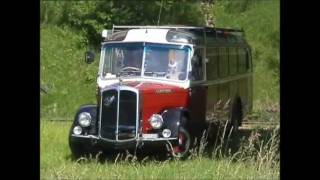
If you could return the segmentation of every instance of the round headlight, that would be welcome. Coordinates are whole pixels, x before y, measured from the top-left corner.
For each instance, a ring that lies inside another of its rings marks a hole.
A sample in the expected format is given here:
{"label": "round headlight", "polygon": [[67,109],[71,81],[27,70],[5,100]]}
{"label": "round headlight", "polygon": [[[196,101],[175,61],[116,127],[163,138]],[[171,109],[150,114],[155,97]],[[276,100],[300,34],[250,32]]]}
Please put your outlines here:
{"label": "round headlight", "polygon": [[162,127],[163,123],[163,119],[161,115],[157,114],[153,114],[149,120],[150,121],[150,125],[155,129],[158,129]]}
{"label": "round headlight", "polygon": [[167,129],[164,129],[162,133],[162,136],[166,138],[170,137],[171,135],[171,130]]}
{"label": "round headlight", "polygon": [[79,126],[75,126],[73,130],[73,133],[77,135],[80,135],[82,131],[82,128]]}
{"label": "round headlight", "polygon": [[79,114],[79,116],[78,120],[79,124],[83,127],[88,127],[90,125],[91,121],[91,115],[87,112],[83,112]]}

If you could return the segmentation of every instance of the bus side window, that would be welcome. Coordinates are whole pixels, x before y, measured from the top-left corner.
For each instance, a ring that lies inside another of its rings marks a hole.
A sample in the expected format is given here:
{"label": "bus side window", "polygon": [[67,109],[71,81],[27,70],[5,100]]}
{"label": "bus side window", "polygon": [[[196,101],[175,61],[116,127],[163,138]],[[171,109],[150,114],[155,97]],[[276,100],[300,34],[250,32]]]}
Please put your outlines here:
{"label": "bus side window", "polygon": [[194,57],[193,55],[191,62],[192,63],[192,67],[191,80],[203,80],[203,61],[202,63],[203,59],[203,53],[202,49],[196,49],[194,53]]}
{"label": "bus side window", "polygon": [[230,47],[229,50],[229,65],[230,75],[235,75],[237,72],[237,65],[238,67],[237,59],[236,48],[234,47]]}
{"label": "bus side window", "polygon": [[238,51],[238,55],[239,59],[238,57],[239,60],[238,65],[238,69],[239,73],[243,73],[246,72],[246,61],[247,57],[246,54],[246,50],[243,48],[239,48]]}
{"label": "bus side window", "polygon": [[228,62],[228,58],[227,49],[226,47],[222,47],[220,48],[219,49],[219,77],[224,77],[228,75],[228,68],[229,70],[228,65],[229,67]]}
{"label": "bus side window", "polygon": [[251,59],[250,52],[249,50],[246,50],[246,71],[250,70],[251,66],[250,68],[250,63]]}
{"label": "bus side window", "polygon": [[218,48],[214,47],[209,47],[211,48],[207,48],[207,56],[209,61],[207,62],[206,66],[206,70],[207,80],[213,80],[218,78],[218,54],[219,56]]}

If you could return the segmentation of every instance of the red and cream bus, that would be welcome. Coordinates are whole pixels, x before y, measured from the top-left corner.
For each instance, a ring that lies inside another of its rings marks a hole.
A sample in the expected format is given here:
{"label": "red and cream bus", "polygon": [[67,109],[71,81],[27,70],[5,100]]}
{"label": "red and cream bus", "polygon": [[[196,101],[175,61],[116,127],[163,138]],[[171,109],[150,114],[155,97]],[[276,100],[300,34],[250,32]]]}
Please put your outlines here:
{"label": "red and cream bus", "polygon": [[[171,155],[178,157],[184,157],[189,153],[192,138],[200,136],[215,121],[226,121],[235,130],[241,125],[243,117],[252,109],[252,64],[250,47],[244,37],[244,31],[220,28],[178,26],[114,26],[112,30],[105,30],[101,33],[104,39],[102,43],[98,76],[97,81],[97,104],[81,106],[76,115],[70,131],[69,142],[72,153],[77,157],[90,153],[120,149],[152,148],[169,144]],[[86,58],[87,63],[92,63],[94,55],[88,52]]]}

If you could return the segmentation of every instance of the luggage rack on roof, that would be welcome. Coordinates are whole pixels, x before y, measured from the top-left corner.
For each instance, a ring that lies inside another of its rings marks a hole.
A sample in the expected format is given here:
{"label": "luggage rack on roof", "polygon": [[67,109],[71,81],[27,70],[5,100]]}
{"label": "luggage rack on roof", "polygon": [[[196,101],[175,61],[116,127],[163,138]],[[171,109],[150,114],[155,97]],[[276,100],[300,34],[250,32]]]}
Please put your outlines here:
{"label": "luggage rack on roof", "polygon": [[232,29],[222,28],[209,27],[189,26],[181,26],[183,25],[175,26],[170,26],[172,25],[164,26],[144,26],[132,25],[134,26],[126,25],[113,25],[113,28],[109,30],[104,30],[102,33],[102,37],[105,37],[104,41],[106,41],[112,34],[113,40],[123,40],[126,35],[127,31],[131,29],[167,29],[180,31],[179,30],[195,33],[198,37],[197,39],[205,38],[203,40],[199,40],[199,42],[197,43],[206,42],[206,38],[212,37],[210,38],[223,37],[228,37],[232,38],[237,37],[244,37],[245,35],[243,30]]}
{"label": "luggage rack on roof", "polygon": [[203,29],[203,27],[187,26],[127,26],[123,25],[117,26],[118,25],[113,25],[113,32],[124,31],[122,30],[137,29]]}
{"label": "luggage rack on roof", "polygon": [[210,31],[215,31],[232,32],[245,32],[242,30],[233,29],[221,28],[207,27],[189,26],[181,26],[183,25],[177,26],[142,26],[132,25],[134,26],[120,25],[113,25],[112,32],[116,32],[125,30],[134,29],[174,29],[179,30],[177,29],[184,30],[189,30],[194,29]]}

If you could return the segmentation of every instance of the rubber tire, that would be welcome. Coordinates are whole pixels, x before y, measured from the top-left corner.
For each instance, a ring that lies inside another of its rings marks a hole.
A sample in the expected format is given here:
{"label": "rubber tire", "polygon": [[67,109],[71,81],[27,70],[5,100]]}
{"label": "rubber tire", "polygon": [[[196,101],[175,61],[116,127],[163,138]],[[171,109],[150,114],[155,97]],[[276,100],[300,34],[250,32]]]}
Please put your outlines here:
{"label": "rubber tire", "polygon": [[178,155],[176,154],[172,151],[171,153],[173,157],[180,159],[185,159],[190,155],[191,141],[191,137],[188,131],[183,127],[179,127],[179,133],[177,134],[183,133],[185,136],[187,140],[186,145],[187,143],[187,148],[185,148],[184,152],[182,154]]}

